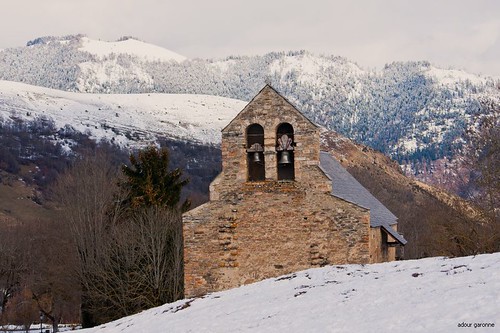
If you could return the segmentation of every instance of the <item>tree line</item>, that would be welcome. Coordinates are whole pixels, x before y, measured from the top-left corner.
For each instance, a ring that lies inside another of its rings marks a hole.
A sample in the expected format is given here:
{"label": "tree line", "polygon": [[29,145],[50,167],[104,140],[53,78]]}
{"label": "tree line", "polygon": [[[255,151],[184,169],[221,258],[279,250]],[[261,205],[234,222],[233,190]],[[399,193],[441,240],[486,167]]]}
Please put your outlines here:
{"label": "tree line", "polygon": [[181,200],[182,189],[188,182],[179,168],[171,168],[168,149],[149,147],[130,156],[130,163],[118,170],[112,156],[106,150],[96,149],[80,156],[57,180],[50,189],[50,198],[59,214],[52,222],[39,224],[3,226],[0,236],[0,319],[6,322],[29,325],[38,318],[38,313],[42,314],[47,321],[52,323],[55,331],[60,321],[81,320],[83,326],[88,327],[107,322],[152,307],[176,300],[183,297],[182,246],[181,213],[189,207],[189,200]]}

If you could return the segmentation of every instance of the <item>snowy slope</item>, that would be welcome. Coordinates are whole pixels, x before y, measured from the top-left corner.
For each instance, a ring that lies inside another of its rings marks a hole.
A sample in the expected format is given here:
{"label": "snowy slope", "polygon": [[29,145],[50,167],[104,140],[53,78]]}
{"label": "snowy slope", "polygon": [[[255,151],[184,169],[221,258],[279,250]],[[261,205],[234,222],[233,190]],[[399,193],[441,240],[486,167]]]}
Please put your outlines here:
{"label": "snowy slope", "polygon": [[71,91],[98,93],[151,93],[156,92],[207,94],[249,101],[268,81],[314,122],[392,156],[400,160],[420,160],[418,154],[440,158],[458,143],[466,128],[473,120],[473,115],[489,112],[479,104],[485,101],[500,103],[498,79],[483,77],[459,70],[441,69],[425,61],[413,62],[395,62],[387,65],[381,70],[367,70],[342,57],[325,55],[315,55],[306,51],[273,52],[260,56],[232,56],[225,59],[187,59],[166,49],[131,38],[123,38],[116,42],[95,41],[82,35],[57,37],[42,37],[28,42],[28,46],[4,50],[0,55],[0,79],[9,80]]}
{"label": "snowy slope", "polygon": [[487,84],[488,78],[470,73],[465,72],[464,70],[450,69],[444,69],[438,68],[434,66],[430,66],[426,71],[428,75],[436,79],[437,83],[443,85],[448,86],[452,88],[459,83],[468,81],[474,85],[482,85]]}
{"label": "snowy slope", "polygon": [[332,266],[308,270],[282,277],[263,281],[231,290],[210,294],[202,298],[179,301],[156,308],[94,328],[81,331],[86,333],[171,332],[358,332],[452,332],[464,330],[457,326],[462,323],[471,324],[495,324],[494,328],[481,328],[474,331],[497,332],[500,325],[500,253],[470,257],[450,259],[440,257],[380,264]]}
{"label": "snowy slope", "polygon": [[28,42],[26,47],[10,48],[0,52],[0,79],[65,90],[93,93],[185,93],[221,96],[249,101],[266,83],[270,83],[310,119],[316,123],[338,132],[349,138],[381,151],[397,160],[409,174],[437,179],[436,183],[447,185],[456,182],[453,178],[461,178],[446,167],[450,179],[438,179],[437,164],[450,165],[458,162],[457,151],[462,151],[467,128],[477,124],[477,119],[500,107],[500,79],[472,74],[458,69],[443,69],[424,61],[393,62],[378,70],[364,69],[348,59],[331,55],[315,55],[306,51],[273,52],[256,56],[231,56],[225,59],[186,59],[160,47],[133,39],[122,38],[119,42],[105,42],[93,40],[81,35],[57,37],[42,37]]}
{"label": "snowy slope", "polygon": [[123,146],[132,146],[144,144],[155,140],[158,135],[174,138],[214,144],[220,143],[220,131],[247,103],[237,100],[205,95],[159,94],[129,94],[125,95],[72,93],[5,81],[0,81],[0,120],[16,119],[31,120],[44,115],[54,120],[57,127],[62,128],[68,124],[78,131],[83,133],[88,131],[95,140],[106,139],[111,140]]}
{"label": "snowy slope", "polygon": [[330,67],[334,67],[336,72],[348,79],[356,78],[356,77],[367,74],[367,72],[363,71],[359,66],[345,59],[339,57],[335,58],[330,58],[323,56],[317,56],[311,53],[304,51],[300,52],[292,53],[275,60],[269,64],[269,70],[271,74],[276,74],[282,79],[294,72],[297,74],[296,81],[302,84],[308,84],[312,86],[322,85],[323,87],[328,83],[323,76],[325,69]]}
{"label": "snowy slope", "polygon": [[[111,81],[115,84],[126,86],[132,82],[140,82],[145,86],[152,87],[154,83],[154,77],[144,69],[142,62],[153,61],[171,63],[180,63],[187,58],[167,49],[132,38],[124,38],[115,42],[110,42],[91,39],[87,37],[81,37],[78,39],[80,46],[79,51],[87,52],[97,57],[97,61],[95,60],[84,62],[78,64],[82,75],[77,80],[78,91],[83,92],[95,92],[96,88],[109,85]],[[128,56],[128,61],[124,61],[123,56]],[[113,92],[108,90],[104,92]],[[92,78],[89,80],[84,78]],[[138,61],[134,60],[135,57]]]}
{"label": "snowy slope", "polygon": [[80,48],[81,51],[85,51],[97,56],[103,58],[112,54],[118,55],[121,54],[126,54],[138,57],[140,59],[150,61],[173,61],[180,62],[186,60],[186,57],[164,48],[151,44],[143,42],[133,38],[122,40],[115,42],[110,42],[91,39],[87,37],[82,37],[81,40],[82,45]]}

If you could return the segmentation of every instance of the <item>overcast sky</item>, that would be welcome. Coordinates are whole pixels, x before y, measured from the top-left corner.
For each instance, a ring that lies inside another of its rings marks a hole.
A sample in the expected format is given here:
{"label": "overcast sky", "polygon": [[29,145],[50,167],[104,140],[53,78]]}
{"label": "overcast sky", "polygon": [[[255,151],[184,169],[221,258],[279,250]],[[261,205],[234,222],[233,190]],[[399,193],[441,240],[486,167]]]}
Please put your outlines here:
{"label": "overcast sky", "polygon": [[91,38],[112,41],[124,35],[134,36],[144,41],[164,47],[190,58],[203,58],[261,54],[271,51],[308,50],[314,53],[344,56],[365,68],[381,67],[387,62],[410,60],[426,60],[445,68],[452,67],[482,74],[500,76],[500,1],[496,0],[345,0],[287,0],[208,0],[204,1],[142,0],[1,0],[0,25],[0,48],[23,46],[29,40],[42,36],[53,35],[58,36],[81,33]]}

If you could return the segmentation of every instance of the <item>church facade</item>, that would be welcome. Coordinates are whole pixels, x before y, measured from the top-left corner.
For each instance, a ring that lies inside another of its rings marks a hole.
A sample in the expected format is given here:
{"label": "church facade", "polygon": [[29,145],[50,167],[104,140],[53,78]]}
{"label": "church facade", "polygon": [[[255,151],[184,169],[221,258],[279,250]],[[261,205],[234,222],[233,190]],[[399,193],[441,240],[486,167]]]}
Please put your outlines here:
{"label": "church facade", "polygon": [[184,257],[184,281],[186,297],[198,296],[210,292],[227,289],[304,269],[331,264],[368,263],[395,260],[395,245],[403,245],[407,242],[397,231],[397,218],[365,189],[329,154],[320,151],[320,129],[270,86],[266,85],[242,111],[222,130],[222,171],[210,185],[210,201],[183,215]]}

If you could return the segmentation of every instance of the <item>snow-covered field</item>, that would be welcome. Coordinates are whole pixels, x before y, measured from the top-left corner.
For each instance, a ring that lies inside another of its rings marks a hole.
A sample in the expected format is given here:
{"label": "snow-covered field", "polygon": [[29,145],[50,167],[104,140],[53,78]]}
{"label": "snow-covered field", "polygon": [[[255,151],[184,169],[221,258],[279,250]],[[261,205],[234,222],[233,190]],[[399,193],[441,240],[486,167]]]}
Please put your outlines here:
{"label": "snow-covered field", "polygon": [[61,128],[68,124],[80,132],[89,132],[92,138],[112,140],[121,145],[140,145],[153,141],[159,135],[175,138],[214,144],[220,143],[220,130],[245,106],[247,102],[226,98],[206,95],[162,94],[90,94],[67,92],[7,81],[0,81],[0,120],[15,119],[32,120],[41,116],[46,116],[54,120],[57,127]]}
{"label": "snow-covered field", "polygon": [[201,298],[182,300],[156,308],[97,327],[79,332],[85,333],[194,332],[419,332],[498,332],[500,325],[500,253],[450,259],[440,257],[380,264],[331,266],[308,270],[222,292],[213,293]]}

